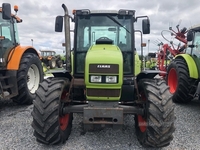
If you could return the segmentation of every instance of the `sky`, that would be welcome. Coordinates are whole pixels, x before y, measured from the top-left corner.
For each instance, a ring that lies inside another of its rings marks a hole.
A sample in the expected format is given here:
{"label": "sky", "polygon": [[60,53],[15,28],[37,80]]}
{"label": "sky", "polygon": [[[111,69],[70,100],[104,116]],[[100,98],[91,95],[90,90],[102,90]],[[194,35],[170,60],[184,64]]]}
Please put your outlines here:
{"label": "sky", "polygon": [[[61,6],[64,3],[68,8],[70,15],[73,9],[79,9],[108,10],[130,9],[136,11],[136,16],[142,16],[147,15],[150,20],[150,28],[151,30],[149,35],[144,35],[143,40],[147,45],[144,49],[144,54],[157,51],[159,42],[168,43],[161,35],[162,30],[168,30],[170,26],[176,31],[176,25],[180,23],[180,29],[184,27],[189,28],[193,25],[200,24],[200,19],[196,18],[200,13],[199,5],[200,1],[198,0],[135,0],[72,0],[70,1],[56,0],[1,0],[2,3],[10,3],[12,8],[16,5],[20,8],[17,14],[24,22],[18,24],[18,29],[20,40],[21,45],[33,45],[38,50],[54,50],[58,53],[63,53],[64,47],[62,47],[62,43],[64,43],[64,32],[60,33],[54,31],[55,19],[57,15],[65,15]],[[136,47],[138,52],[141,52],[139,45],[140,41],[140,37],[139,34],[136,34]],[[169,32],[163,32],[164,36],[168,39],[176,41],[171,37]],[[135,24],[135,29],[141,30],[141,22],[139,21]],[[73,34],[71,34],[71,38],[73,43]],[[73,29],[73,25],[71,25],[71,29]],[[14,13],[14,10],[11,12]]]}

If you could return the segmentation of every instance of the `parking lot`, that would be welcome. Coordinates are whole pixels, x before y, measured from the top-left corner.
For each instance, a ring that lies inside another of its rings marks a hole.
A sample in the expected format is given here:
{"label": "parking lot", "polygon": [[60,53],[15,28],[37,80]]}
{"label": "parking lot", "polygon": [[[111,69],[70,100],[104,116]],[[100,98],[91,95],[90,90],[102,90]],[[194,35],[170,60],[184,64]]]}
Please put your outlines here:
{"label": "parking lot", "polygon": [[[0,149],[3,150],[11,149],[20,150],[37,150],[46,149],[51,150],[55,149],[64,150],[84,150],[95,149],[99,150],[106,149],[118,149],[123,150],[143,149],[138,142],[135,134],[134,121],[134,116],[127,116],[124,118],[125,124],[123,130],[114,130],[109,128],[93,132],[83,133],[81,123],[81,115],[74,115],[73,127],[71,135],[66,143],[62,145],[54,146],[48,146],[37,143],[33,134],[33,130],[31,126],[32,119],[31,114],[32,109],[33,105],[27,106],[18,106],[10,100],[0,100]],[[200,149],[200,143],[199,145],[200,137],[200,101],[195,100],[190,103],[186,105],[181,104],[176,104],[175,112],[176,118],[175,127],[176,125],[176,130],[174,134],[174,139],[168,147],[162,148],[164,150],[173,149]]]}

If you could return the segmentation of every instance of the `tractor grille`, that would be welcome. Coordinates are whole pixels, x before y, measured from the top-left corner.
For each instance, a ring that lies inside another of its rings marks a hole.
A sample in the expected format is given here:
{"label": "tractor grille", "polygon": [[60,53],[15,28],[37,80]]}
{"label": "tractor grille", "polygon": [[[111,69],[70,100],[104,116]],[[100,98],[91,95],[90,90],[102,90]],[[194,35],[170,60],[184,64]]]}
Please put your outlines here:
{"label": "tractor grille", "polygon": [[119,65],[117,64],[105,64],[107,65],[103,64],[90,64],[89,67],[89,73],[107,73],[118,74],[119,72]]}
{"label": "tractor grille", "polygon": [[102,97],[119,97],[120,95],[120,89],[93,89],[87,88],[87,96]]}

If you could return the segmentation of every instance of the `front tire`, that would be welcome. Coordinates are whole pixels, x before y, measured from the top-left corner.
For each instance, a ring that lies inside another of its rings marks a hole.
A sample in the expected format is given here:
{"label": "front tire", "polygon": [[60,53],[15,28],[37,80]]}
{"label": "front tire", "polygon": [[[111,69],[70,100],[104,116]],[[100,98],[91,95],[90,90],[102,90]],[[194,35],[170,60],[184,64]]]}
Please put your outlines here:
{"label": "front tire", "polygon": [[174,123],[175,118],[174,113],[174,108],[175,106],[172,100],[172,96],[169,91],[169,87],[167,86],[166,85],[165,81],[160,81],[149,79],[141,79],[138,84],[139,90],[140,96],[141,94],[141,99],[144,103],[140,106],[145,109],[145,111],[144,115],[136,115],[135,118],[135,122],[136,134],[139,141],[142,146],[147,147],[152,147],[157,148],[164,147],[169,145],[173,138],[173,135],[172,135],[175,130]]}
{"label": "front tire", "polygon": [[35,93],[39,86],[39,83],[43,80],[44,76],[42,67],[41,62],[39,58],[36,54],[30,53],[24,53],[22,57],[20,63],[19,69],[17,72],[17,80],[18,90],[18,94],[17,96],[13,98],[13,101],[19,104],[24,105],[22,104],[27,105],[32,104],[32,102],[35,97]]}
{"label": "front tire", "polygon": [[69,91],[69,89],[70,85],[68,80],[66,79],[52,78],[47,78],[40,84],[39,88],[36,93],[36,97],[34,101],[33,100],[33,105],[34,105],[32,113],[33,119],[32,126],[34,130],[34,136],[36,137],[37,141],[46,144],[55,144],[64,143],[68,138],[71,132],[73,116],[73,114],[71,113],[64,115],[62,113],[62,109],[65,104],[63,101],[66,97]]}
{"label": "front tire", "polygon": [[194,85],[195,81],[195,79],[190,78],[189,74],[189,70],[187,66],[187,63],[182,59],[177,58],[173,60],[168,67],[167,74],[167,78],[166,78],[168,86],[170,87],[170,91],[173,95],[172,99],[173,99],[174,102],[181,103],[186,103],[190,102],[193,98],[193,96],[195,92],[195,90],[193,90],[192,85]]}

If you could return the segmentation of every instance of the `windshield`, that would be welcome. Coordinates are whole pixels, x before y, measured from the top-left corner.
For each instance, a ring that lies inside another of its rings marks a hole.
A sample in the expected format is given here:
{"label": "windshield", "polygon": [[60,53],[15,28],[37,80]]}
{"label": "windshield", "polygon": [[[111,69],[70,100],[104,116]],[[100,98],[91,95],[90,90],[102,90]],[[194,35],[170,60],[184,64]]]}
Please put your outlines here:
{"label": "windshield", "polygon": [[94,45],[99,38],[108,38],[113,41],[113,44],[118,46],[122,52],[124,60],[124,74],[131,74],[133,71],[132,61],[133,55],[131,45],[131,31],[134,29],[131,29],[132,25],[132,16],[119,16],[115,14],[111,15],[107,15],[104,14],[100,15],[92,15],[84,17],[82,16],[76,16],[77,18],[76,27],[77,31],[75,37],[76,43],[75,41],[76,56],[75,60],[76,65],[75,72],[78,73],[84,73],[84,64],[86,53],[88,50],[90,46]]}
{"label": "windshield", "polygon": [[13,19],[8,20],[4,20],[2,17],[2,15],[0,12],[0,38],[1,36],[0,41],[0,56],[1,60],[5,59],[5,56],[6,52],[12,48],[17,44],[19,44],[19,40],[17,28],[16,20],[12,18]]}
{"label": "windshield", "polygon": [[120,18],[116,15],[103,15],[105,16],[97,15],[93,15],[88,19],[79,17],[78,21],[77,38],[77,51],[87,51],[90,46],[94,44],[95,44],[96,40],[102,37],[106,37],[112,40],[113,40],[113,44],[119,46],[122,51],[131,51],[131,41],[130,43],[131,37],[131,33],[130,35],[131,27],[131,16],[129,16],[125,18]]}
{"label": "windshield", "polygon": [[[8,39],[13,43],[14,43],[16,39],[16,43],[20,44],[19,43],[19,40],[17,28],[16,20],[12,18],[11,20],[6,20],[2,19],[2,16],[0,12],[0,36],[4,36],[6,40],[7,39]],[[12,23],[14,20],[14,24]],[[14,38],[14,34],[15,32],[15,36]]]}
{"label": "windshield", "polygon": [[[188,47],[187,49],[187,53],[192,54],[192,55],[197,57],[200,58],[200,31],[196,31],[194,35],[194,38],[193,43],[191,43],[193,45],[195,46],[192,48]],[[190,45],[190,44],[189,42],[188,45]]]}

